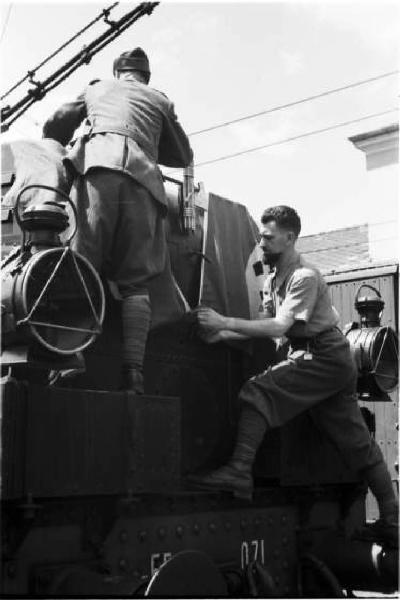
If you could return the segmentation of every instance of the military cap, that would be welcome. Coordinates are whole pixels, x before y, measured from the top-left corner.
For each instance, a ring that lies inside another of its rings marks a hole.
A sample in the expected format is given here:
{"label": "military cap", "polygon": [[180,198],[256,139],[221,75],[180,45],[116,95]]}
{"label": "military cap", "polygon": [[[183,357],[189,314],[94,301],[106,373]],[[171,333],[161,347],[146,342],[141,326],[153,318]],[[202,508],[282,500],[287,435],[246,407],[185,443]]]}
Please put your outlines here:
{"label": "military cap", "polygon": [[142,48],[138,47],[130,51],[123,52],[119,57],[114,60],[113,69],[114,75],[116,71],[136,70],[151,74],[150,73],[150,69],[148,57]]}

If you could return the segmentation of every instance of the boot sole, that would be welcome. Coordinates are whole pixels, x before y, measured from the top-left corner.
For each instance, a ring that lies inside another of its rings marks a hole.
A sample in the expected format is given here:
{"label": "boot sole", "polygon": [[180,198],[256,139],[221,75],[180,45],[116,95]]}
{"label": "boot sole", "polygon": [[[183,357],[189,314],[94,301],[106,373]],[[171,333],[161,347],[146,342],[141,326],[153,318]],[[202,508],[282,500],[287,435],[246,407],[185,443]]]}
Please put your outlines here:
{"label": "boot sole", "polygon": [[232,493],[235,498],[249,500],[247,501],[252,501],[253,494],[252,490],[247,489],[243,489],[243,490],[229,486],[229,484],[225,484],[217,485],[202,483],[193,482],[189,482],[191,486],[195,487],[198,489],[215,492],[223,491]]}
{"label": "boot sole", "polygon": [[393,539],[388,537],[375,535],[356,534],[352,536],[352,540],[359,542],[362,542],[372,544],[377,544],[385,548],[393,549],[398,551],[399,545],[399,541],[397,538]]}

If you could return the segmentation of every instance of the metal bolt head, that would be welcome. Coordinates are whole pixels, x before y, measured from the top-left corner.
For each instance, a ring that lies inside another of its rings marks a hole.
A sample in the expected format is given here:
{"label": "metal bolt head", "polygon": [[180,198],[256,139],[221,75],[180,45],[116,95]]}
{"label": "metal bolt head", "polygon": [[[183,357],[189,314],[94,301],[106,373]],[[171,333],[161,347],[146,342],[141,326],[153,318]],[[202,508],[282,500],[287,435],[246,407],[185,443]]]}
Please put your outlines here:
{"label": "metal bolt head", "polygon": [[14,578],[16,574],[16,565],[13,563],[9,563],[11,564],[8,564],[6,569],[6,573],[9,578]]}
{"label": "metal bolt head", "polygon": [[145,541],[145,540],[147,536],[147,531],[145,530],[143,530],[138,533],[138,537],[141,542]]}
{"label": "metal bolt head", "polygon": [[121,531],[120,536],[120,540],[123,544],[124,543],[128,540],[128,535],[126,531]]}
{"label": "metal bolt head", "polygon": [[121,558],[119,561],[118,565],[120,570],[122,571],[126,571],[128,566],[128,562],[125,558]]}

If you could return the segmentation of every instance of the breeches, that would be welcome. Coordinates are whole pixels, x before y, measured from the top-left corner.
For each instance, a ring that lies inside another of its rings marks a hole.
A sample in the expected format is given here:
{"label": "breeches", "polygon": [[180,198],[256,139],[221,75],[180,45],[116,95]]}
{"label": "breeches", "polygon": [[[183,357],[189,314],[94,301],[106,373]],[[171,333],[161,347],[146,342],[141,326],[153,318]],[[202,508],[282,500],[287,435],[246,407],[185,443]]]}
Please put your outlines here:
{"label": "breeches", "polygon": [[71,244],[72,248],[87,258],[97,270],[116,283],[122,297],[143,293],[147,292],[147,282],[163,271],[166,257],[166,243],[164,219],[150,192],[129,176],[115,171],[99,168],[89,170],[85,175],[81,175],[75,180],[71,195],[77,209],[78,217],[78,231]]}
{"label": "breeches", "polygon": [[241,401],[249,403],[264,416],[269,427],[279,427],[297,415],[308,410],[318,428],[332,441],[342,455],[345,462],[352,470],[361,471],[375,465],[383,459],[380,449],[372,438],[364,420],[357,401],[356,388],[357,374],[348,342],[339,331],[333,330],[319,336],[311,349],[312,355],[311,360],[307,359],[307,354],[302,349],[289,353],[287,359],[251,379],[243,386],[239,396]]}

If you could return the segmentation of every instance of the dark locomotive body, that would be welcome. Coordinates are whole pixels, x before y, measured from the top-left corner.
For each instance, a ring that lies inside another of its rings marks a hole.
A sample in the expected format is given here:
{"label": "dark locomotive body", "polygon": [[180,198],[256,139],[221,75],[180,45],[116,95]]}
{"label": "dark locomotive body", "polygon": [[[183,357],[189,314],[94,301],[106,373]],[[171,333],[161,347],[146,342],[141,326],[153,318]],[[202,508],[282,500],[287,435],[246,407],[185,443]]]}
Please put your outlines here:
{"label": "dark locomotive body", "polygon": [[[85,353],[86,372],[48,385],[48,367],[30,369],[30,364],[9,371],[3,379],[2,412],[2,595],[47,596],[200,596],[318,597],[339,596],[342,588],[395,590],[395,554],[376,548],[374,564],[372,546],[350,540],[352,532],[366,520],[366,490],[362,481],[345,467],[336,449],[320,433],[306,413],[268,436],[257,455],[255,470],[256,489],[252,502],[235,499],[228,493],[208,493],[191,490],[185,485],[185,474],[222,464],[231,453],[239,410],[237,393],[246,378],[277,359],[273,345],[265,342],[251,349],[218,344],[209,347],[198,338],[190,312],[163,319],[150,332],[146,352],[144,397],[119,391],[121,328],[118,302],[108,290],[103,333]],[[182,232],[180,198],[176,188],[171,197],[169,238],[172,272],[190,308],[197,306],[207,252],[203,243],[205,209],[196,205],[196,232]],[[156,289],[153,293],[161,315],[166,298]],[[236,316],[248,316],[235,307],[235,297],[230,304]],[[210,196],[210,203],[228,203],[221,198]],[[215,308],[224,310],[216,298]]]}

